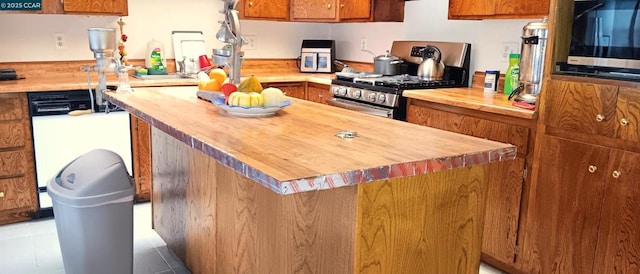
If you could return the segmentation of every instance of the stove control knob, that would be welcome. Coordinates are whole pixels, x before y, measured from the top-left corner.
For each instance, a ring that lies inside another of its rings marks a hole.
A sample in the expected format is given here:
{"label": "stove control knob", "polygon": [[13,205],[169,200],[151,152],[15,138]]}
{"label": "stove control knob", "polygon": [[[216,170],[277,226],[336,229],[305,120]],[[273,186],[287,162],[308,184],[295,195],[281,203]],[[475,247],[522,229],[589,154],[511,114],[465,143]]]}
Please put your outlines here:
{"label": "stove control knob", "polygon": [[378,97],[378,103],[385,103],[386,97],[384,94],[379,94]]}
{"label": "stove control knob", "polygon": [[373,92],[371,93],[369,93],[368,98],[369,101],[374,102],[376,101],[377,94]]}
{"label": "stove control knob", "polygon": [[343,88],[345,87],[339,89],[339,95],[344,96],[346,96],[348,92],[347,89],[348,88]]}
{"label": "stove control knob", "polygon": [[362,91],[360,90],[353,90],[352,95],[353,98],[357,99],[361,97],[362,93]]}
{"label": "stove control knob", "polygon": [[339,91],[340,87],[334,86],[333,88],[332,86],[332,91],[333,95],[338,95],[339,93]]}

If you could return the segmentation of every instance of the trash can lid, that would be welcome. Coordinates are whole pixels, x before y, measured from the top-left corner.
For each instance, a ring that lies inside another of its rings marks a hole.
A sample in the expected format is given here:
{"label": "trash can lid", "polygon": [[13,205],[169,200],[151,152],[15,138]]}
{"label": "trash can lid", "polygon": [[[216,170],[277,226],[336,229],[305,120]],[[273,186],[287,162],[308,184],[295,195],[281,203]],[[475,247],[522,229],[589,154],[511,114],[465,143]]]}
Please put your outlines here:
{"label": "trash can lid", "polygon": [[91,206],[116,201],[129,196],[132,197],[135,192],[135,188],[122,159],[119,155],[114,152],[103,149],[97,149],[86,153],[75,159],[64,167],[48,182],[47,189],[50,196],[55,200],[62,203],[77,206]]}

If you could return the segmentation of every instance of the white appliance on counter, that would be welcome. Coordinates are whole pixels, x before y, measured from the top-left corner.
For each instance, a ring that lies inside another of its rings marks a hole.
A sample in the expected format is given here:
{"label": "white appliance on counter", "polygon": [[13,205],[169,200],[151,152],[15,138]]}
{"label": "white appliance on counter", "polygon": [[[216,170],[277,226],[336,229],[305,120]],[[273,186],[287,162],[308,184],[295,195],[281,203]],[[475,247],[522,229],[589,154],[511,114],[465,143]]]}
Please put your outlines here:
{"label": "white appliance on counter", "polygon": [[300,72],[323,73],[334,73],[335,51],[335,40],[303,40],[301,48],[300,65]]}
{"label": "white appliance on counter", "polygon": [[[36,173],[39,202],[39,215],[43,217],[50,216],[52,203],[50,198],[46,191],[46,186],[49,180],[61,169],[76,158],[89,151],[100,148],[113,151],[120,155],[124,161],[130,176],[132,172],[132,157],[130,119],[128,112],[116,109],[112,106],[106,106],[114,109],[107,113],[103,110],[105,106],[100,106],[101,111],[93,113],[74,116],[68,115],[69,111],[90,109],[92,101],[87,90],[74,90],[70,91],[34,92],[28,94],[32,126]],[[95,105],[96,111],[100,108]]]}

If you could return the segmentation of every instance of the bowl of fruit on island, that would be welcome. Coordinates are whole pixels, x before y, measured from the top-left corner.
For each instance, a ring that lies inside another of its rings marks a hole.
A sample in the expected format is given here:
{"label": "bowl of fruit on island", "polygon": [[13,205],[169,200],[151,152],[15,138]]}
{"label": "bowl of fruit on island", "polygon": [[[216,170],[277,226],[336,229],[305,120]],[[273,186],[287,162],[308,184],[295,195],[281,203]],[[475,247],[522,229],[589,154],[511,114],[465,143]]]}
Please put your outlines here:
{"label": "bowl of fruit on island", "polygon": [[208,80],[199,76],[198,87],[199,91],[206,91],[221,92],[222,94],[213,97],[210,101],[229,114],[237,116],[248,117],[265,117],[274,115],[280,110],[287,106],[291,105],[291,103],[280,89],[271,87],[263,89],[262,84],[255,76],[251,76],[245,79],[237,86],[229,82],[223,69],[214,69],[209,74]]}

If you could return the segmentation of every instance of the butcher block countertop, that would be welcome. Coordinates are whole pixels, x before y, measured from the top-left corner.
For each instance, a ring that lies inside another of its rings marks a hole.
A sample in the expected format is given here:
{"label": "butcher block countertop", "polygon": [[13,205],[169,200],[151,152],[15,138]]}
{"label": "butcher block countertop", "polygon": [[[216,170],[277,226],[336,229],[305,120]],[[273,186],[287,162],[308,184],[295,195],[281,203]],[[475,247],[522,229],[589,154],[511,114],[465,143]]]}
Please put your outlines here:
{"label": "butcher block countertop", "polygon": [[[30,77],[20,80],[4,81],[0,81],[0,94],[4,93],[19,92],[56,91],[82,89],[88,89],[86,74],[81,72],[77,73],[60,73],[48,75],[44,75],[41,77]],[[334,74],[317,74],[295,73],[278,73],[268,74],[262,73],[257,76],[259,80],[265,83],[272,82],[311,82],[329,85],[334,77]],[[143,80],[130,76],[129,80],[131,87],[168,86],[193,86],[197,85],[197,79],[176,79],[154,80]],[[108,73],[108,85],[117,86],[118,82],[113,73]],[[92,73],[92,88],[97,87],[97,73]]]}
{"label": "butcher block countertop", "polygon": [[535,119],[535,111],[529,110],[513,106],[511,101],[508,100],[508,95],[501,93],[484,93],[482,89],[476,88],[446,88],[441,89],[411,90],[404,91],[403,96],[410,98],[437,103],[476,110],[522,118],[531,119]]}
{"label": "butcher block countertop", "polygon": [[[510,145],[394,120],[382,118],[321,104],[290,98],[293,104],[277,112],[275,116],[264,118],[243,118],[230,115],[215,105],[197,98],[195,87],[150,87],[137,89],[132,93],[106,92],[106,99],[148,122],[155,127],[277,193],[284,194],[332,188],[392,178],[404,177],[504,160],[515,159],[516,148]],[[357,138],[340,138],[335,135],[344,130],[357,131]]]}

